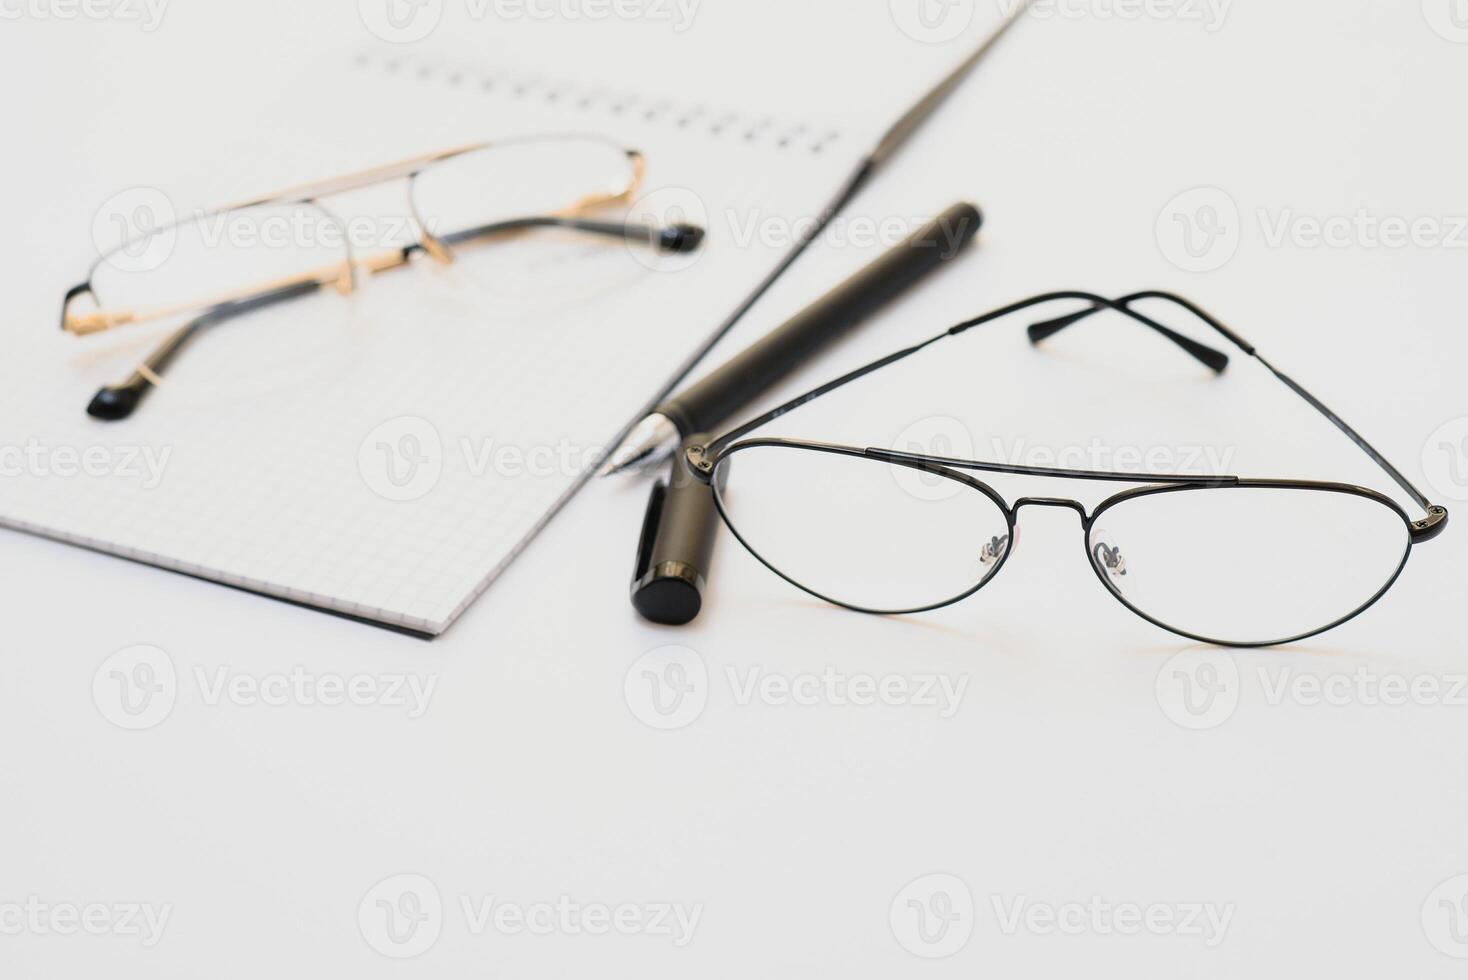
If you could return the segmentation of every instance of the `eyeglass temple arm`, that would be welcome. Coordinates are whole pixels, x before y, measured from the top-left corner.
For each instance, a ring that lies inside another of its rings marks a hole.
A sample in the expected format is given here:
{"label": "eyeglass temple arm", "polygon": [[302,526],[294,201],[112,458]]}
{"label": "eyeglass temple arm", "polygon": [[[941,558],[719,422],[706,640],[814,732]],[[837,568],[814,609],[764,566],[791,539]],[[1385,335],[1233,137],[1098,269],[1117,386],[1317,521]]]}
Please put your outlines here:
{"label": "eyeglass temple arm", "polygon": [[1426,496],[1360,434],[1321,401],[1296,381],[1276,368],[1257,352],[1256,348],[1196,304],[1178,295],[1161,291],[1144,291],[1123,297],[1112,304],[1099,304],[1065,317],[1032,325],[1028,330],[1032,341],[1037,343],[1109,307],[1129,309],[1132,304],[1149,299],[1163,300],[1182,307],[1226,338],[1246,354],[1254,358],[1280,381],[1327,419],[1380,467],[1410,498],[1428,513],[1427,519],[1413,523],[1414,538],[1422,542],[1442,534],[1449,515],[1444,507],[1432,504]]}
{"label": "eyeglass temple arm", "polygon": [[[1153,294],[1138,294],[1118,300],[1116,305],[1135,319],[1171,341],[1217,373],[1224,373],[1230,361],[1228,354],[1194,340],[1150,318],[1130,310],[1131,303]],[[1106,307],[1094,306],[1088,309],[1061,318],[1032,325],[1027,329],[1031,342],[1037,344],[1070,326],[1099,312]],[[1220,325],[1214,324],[1233,342],[1251,354],[1253,350]],[[1207,317],[1200,311],[1195,311],[1201,316]]]}
{"label": "eyeglass temple arm", "polygon": [[695,251],[701,246],[706,236],[705,229],[694,225],[681,223],[663,227],[645,224],[610,222],[555,216],[539,216],[495,223],[443,235],[437,239],[450,247],[484,238],[539,228],[560,228],[620,239],[630,243],[648,245],[660,251],[672,253],[687,253]]}
{"label": "eyeglass temple arm", "polygon": [[[1210,326],[1249,356],[1256,356],[1255,348],[1211,315],[1187,299],[1170,293],[1155,291],[1142,291],[1105,304],[1098,304],[1070,315],[1032,325],[1028,331],[1032,342],[1039,343],[1069,327],[1106,309],[1117,309],[1145,322],[1180,346],[1195,345],[1202,346],[1197,342],[1131,310],[1133,304],[1146,299],[1163,299],[1183,307]],[[1220,352],[1214,351],[1217,356],[1224,356]]]}
{"label": "eyeglass temple arm", "polygon": [[102,421],[119,421],[130,417],[174,359],[190,342],[207,328],[231,319],[316,292],[324,286],[319,281],[294,284],[253,297],[224,304],[208,311],[174,331],[149,356],[126,382],[100,389],[88,405],[87,414]]}
{"label": "eyeglass temple arm", "polygon": [[[1079,300],[1093,304],[1098,309],[1108,308],[1169,335],[1173,335],[1200,349],[1195,355],[1202,359],[1205,351],[1210,357],[1205,361],[1211,368],[1220,358],[1224,367],[1228,362],[1227,356],[1206,346],[1190,340],[1113,301],[1092,293],[1065,291],[1044,294],[1014,303],[960,324],[929,340],[867,365],[809,392],[722,436],[700,451],[693,451],[695,471],[706,475],[711,472],[713,462],[725,448],[752,432],[804,405],[885,367],[903,360],[942,340],[1032,307],[1062,300]],[[700,458],[707,466],[699,466]]]}
{"label": "eyeglass temple arm", "polygon": [[[563,228],[650,246],[664,252],[685,253],[696,251],[706,239],[705,229],[691,224],[678,223],[665,227],[647,224],[596,221],[563,216],[535,216],[490,224],[438,237],[426,233],[423,242],[384,253],[380,262],[375,258],[354,262],[355,266],[375,272],[401,265],[415,252],[422,250],[432,251],[432,244],[458,245],[485,238],[515,233],[536,228]],[[83,333],[99,332],[110,327],[150,319],[157,314],[138,315],[130,311],[126,318],[98,329],[76,330],[70,327],[70,309],[75,299],[92,292],[91,282],[86,282],[73,287],[64,295],[60,324],[64,331]],[[203,310],[202,316],[208,316],[228,303]],[[253,298],[248,296],[241,299],[230,299],[230,303],[244,303]]]}
{"label": "eyeglass temple arm", "polygon": [[[170,334],[130,378],[121,384],[99,389],[86,410],[95,419],[118,421],[129,417],[184,347],[206,328],[319,290],[324,283],[313,281],[292,285],[214,307]],[[645,244],[667,252],[692,252],[700,247],[705,237],[704,229],[688,224],[677,224],[666,227],[549,216],[542,216],[492,224],[447,235],[438,240],[451,246],[487,237],[537,228],[558,227]],[[81,284],[68,291],[63,303],[63,325],[71,303],[79,296],[90,292],[90,284]]]}

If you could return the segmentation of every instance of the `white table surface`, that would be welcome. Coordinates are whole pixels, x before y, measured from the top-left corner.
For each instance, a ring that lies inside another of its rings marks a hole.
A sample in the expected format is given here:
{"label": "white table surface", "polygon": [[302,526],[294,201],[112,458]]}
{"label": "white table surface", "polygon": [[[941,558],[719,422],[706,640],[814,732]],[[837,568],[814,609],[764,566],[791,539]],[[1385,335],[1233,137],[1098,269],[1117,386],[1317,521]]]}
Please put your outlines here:
{"label": "white table surface", "polygon": [[[0,537],[6,631],[0,671],[0,973],[7,977],[507,976],[1008,976],[1460,976],[1468,949],[1468,689],[1462,625],[1464,524],[1415,556],[1395,593],[1353,625],[1286,650],[1228,654],[1203,650],[1134,618],[1101,591],[1074,546],[1074,514],[1028,510],[1016,558],[986,594],[932,617],[879,621],[819,606],[778,581],[727,538],[720,544],[707,613],[684,631],[638,622],[624,591],[647,490],[633,481],[585,492],[444,639],[431,644],[15,533]],[[1464,389],[1463,277],[1468,250],[1461,101],[1468,69],[1468,11],[1450,1],[1137,4],[1100,1],[1041,5],[852,213],[876,219],[931,214],[962,195],[985,204],[984,243],[929,292],[900,304],[791,389],[1009,300],[1048,289],[1174,289],[1210,306],[1339,411],[1445,504],[1462,497],[1438,445],[1468,435]],[[59,295],[86,262],[92,213],[118,188],[163,181],[185,198],[229,199],[243,178],[328,173],[342,145],[329,105],[300,105],[321,122],[318,143],[272,144],[279,68],[371,40],[354,5],[168,3],[155,30],[121,19],[62,19],[63,2],[7,3],[0,52],[6,95],[1,257],[6,336],[53,329]],[[542,52],[574,74],[779,106],[871,127],[959,56],[997,5],[957,0],[945,16],[975,21],[945,44],[911,38],[887,4],[703,2],[689,24],[568,17],[564,2],[548,22],[498,13],[422,41],[487,61]],[[1209,386],[1124,327],[1076,338],[1059,358],[1096,387],[1054,389],[1016,324],[972,365],[942,371],[983,409],[989,371],[1034,395],[968,423],[986,439],[1070,439],[1215,425],[1194,438],[1235,449],[1253,471],[1380,482],[1339,435],[1260,383]],[[93,683],[117,650],[156,646],[178,679],[172,712],[143,731],[125,731]],[[247,686],[299,673],[384,686],[415,678],[426,704],[325,705],[290,690],[278,706],[255,701]],[[752,338],[873,253],[825,242],[740,333]],[[1162,228],[1198,203],[1218,207],[1238,247],[1191,272]],[[640,682],[671,657],[691,671],[691,701],[660,731]],[[939,703],[863,704],[810,678],[937,687]],[[1223,706],[1203,717],[1180,710],[1174,671],[1223,670]],[[917,379],[891,403],[877,442],[934,413]],[[1386,246],[1360,230],[1369,221],[1420,221],[1447,241]],[[388,934],[378,899],[397,904],[407,890],[427,899],[419,932]],[[942,892],[955,902],[947,932],[918,935],[909,902]],[[1365,677],[1431,680],[1443,693],[1390,705]],[[1340,704],[1270,696],[1281,678],[1323,677]],[[1311,218],[1348,230],[1335,246],[1309,240]],[[594,936],[599,911],[644,919]],[[779,681],[802,678],[813,704],[780,697]],[[664,905],[694,916],[688,928],[651,921]],[[132,906],[168,916],[153,932]]]}

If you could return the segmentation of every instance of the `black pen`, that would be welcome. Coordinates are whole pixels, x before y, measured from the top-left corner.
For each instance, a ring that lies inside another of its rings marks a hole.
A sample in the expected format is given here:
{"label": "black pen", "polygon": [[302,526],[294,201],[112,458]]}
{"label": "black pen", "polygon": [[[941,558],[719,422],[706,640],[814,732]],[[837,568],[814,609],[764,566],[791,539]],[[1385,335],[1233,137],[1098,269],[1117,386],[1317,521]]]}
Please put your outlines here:
{"label": "black pen", "polygon": [[638,424],[610,456],[601,472],[603,476],[662,459],[691,434],[715,430],[737,412],[886,305],[963,250],[978,232],[984,219],[976,206],[967,202],[955,204],[856,275],[698,383],[664,402],[655,412]]}
{"label": "black pen", "polygon": [[[958,204],[777,330],[715,372],[708,379],[665,403],[648,427],[657,443],[664,438],[667,426],[674,435],[709,431],[824,348],[961,252],[973,240],[983,220],[980,211],[971,204]],[[713,489],[692,477],[684,453],[674,454],[671,477],[655,484],[646,514],[631,591],[632,606],[645,618],[661,625],[680,626],[691,622],[701,611],[716,539],[718,518]],[[663,447],[635,445],[645,458]],[[703,444],[697,435],[684,435],[684,446]]]}

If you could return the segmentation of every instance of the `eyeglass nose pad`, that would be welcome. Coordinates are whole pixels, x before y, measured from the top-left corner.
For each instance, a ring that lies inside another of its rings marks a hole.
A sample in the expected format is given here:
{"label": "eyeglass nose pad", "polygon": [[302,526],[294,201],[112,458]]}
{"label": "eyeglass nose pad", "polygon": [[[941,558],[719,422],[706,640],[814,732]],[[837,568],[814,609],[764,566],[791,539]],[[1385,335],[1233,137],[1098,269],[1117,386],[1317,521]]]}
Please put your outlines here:
{"label": "eyeglass nose pad", "polygon": [[1119,587],[1124,584],[1123,580],[1128,577],[1128,568],[1126,560],[1119,546],[1111,543],[1111,535],[1103,529],[1096,533],[1092,553],[1097,566],[1105,571],[1109,579]]}
{"label": "eyeglass nose pad", "polygon": [[1019,531],[1016,527],[1013,535],[995,536],[980,549],[979,562],[983,567],[991,572],[1000,565],[1018,541]]}
{"label": "eyeglass nose pad", "polygon": [[357,271],[355,265],[348,260],[343,266],[333,286],[339,294],[345,297],[352,297],[357,285]]}
{"label": "eyeglass nose pad", "polygon": [[425,252],[441,264],[445,266],[452,266],[457,259],[448,246],[431,233],[425,230],[422,235],[422,246]]}

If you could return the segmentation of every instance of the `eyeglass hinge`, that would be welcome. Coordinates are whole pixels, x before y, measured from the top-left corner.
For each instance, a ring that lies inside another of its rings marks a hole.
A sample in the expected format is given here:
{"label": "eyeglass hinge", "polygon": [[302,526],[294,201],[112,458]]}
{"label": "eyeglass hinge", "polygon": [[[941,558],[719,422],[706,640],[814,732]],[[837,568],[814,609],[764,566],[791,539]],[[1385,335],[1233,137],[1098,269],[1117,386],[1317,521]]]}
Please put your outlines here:
{"label": "eyeglass hinge", "polygon": [[98,333],[133,322],[137,317],[132,311],[100,312],[67,317],[64,323],[64,328],[67,332],[80,336]]}
{"label": "eyeglass hinge", "polygon": [[713,471],[713,462],[708,459],[706,447],[697,446],[687,449],[686,457],[690,468],[701,481],[707,483]]}
{"label": "eyeglass hinge", "polygon": [[1441,506],[1435,505],[1428,508],[1428,518],[1413,522],[1411,526],[1411,538],[1414,543],[1419,543],[1431,540],[1438,536],[1445,530],[1449,517],[1447,509]]}

